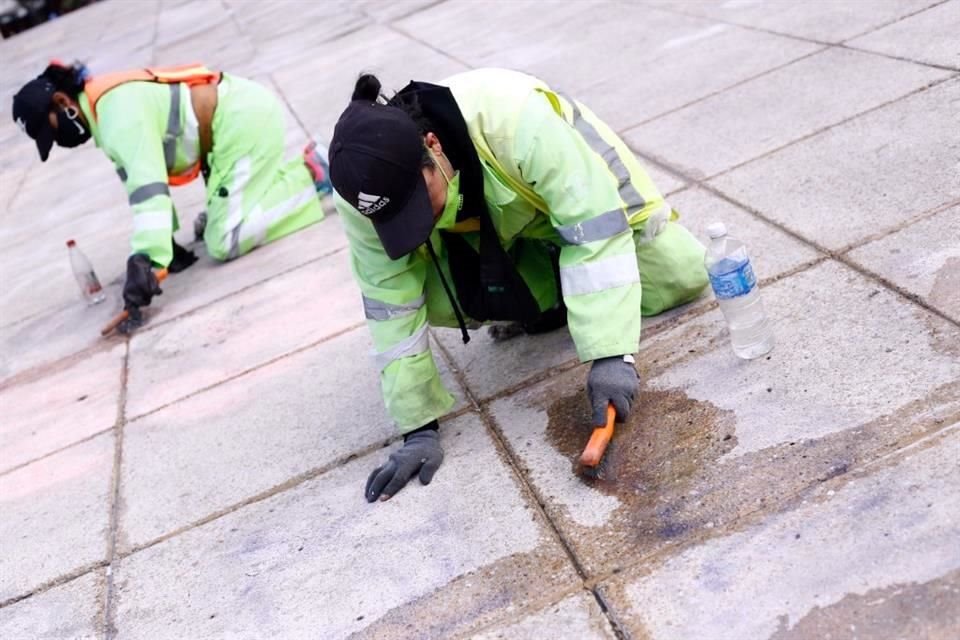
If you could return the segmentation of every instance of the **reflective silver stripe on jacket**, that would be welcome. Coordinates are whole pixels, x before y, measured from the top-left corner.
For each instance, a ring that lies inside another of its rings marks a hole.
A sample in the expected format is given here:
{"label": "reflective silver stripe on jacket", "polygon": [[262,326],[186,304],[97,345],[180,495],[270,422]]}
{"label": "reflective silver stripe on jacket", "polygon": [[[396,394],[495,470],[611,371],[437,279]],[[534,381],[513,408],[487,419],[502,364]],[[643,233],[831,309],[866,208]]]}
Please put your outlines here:
{"label": "reflective silver stripe on jacket", "polygon": [[619,156],[616,149],[605,141],[593,125],[584,119],[575,101],[568,96],[562,95],[573,109],[573,126],[584,138],[591,149],[602,157],[618,181],[618,193],[625,204],[628,216],[638,211],[644,207],[646,202],[632,184],[628,170]]}
{"label": "reflective silver stripe on jacket", "polygon": [[416,333],[401,341],[386,351],[378,353],[374,352],[374,357],[378,370],[382,371],[393,362],[402,358],[419,354],[429,350],[428,325],[425,323]]}
{"label": "reflective silver stripe on jacket", "polygon": [[129,196],[129,204],[133,206],[143,202],[157,195],[169,195],[169,186],[164,182],[156,182],[143,185],[135,189]]}
{"label": "reflective silver stripe on jacket", "polygon": [[579,223],[557,227],[556,230],[564,241],[572,245],[580,245],[600,240],[608,239],[630,230],[626,217],[621,209],[616,209]]}
{"label": "reflective silver stripe on jacket", "polygon": [[364,296],[362,297],[364,312],[367,319],[378,321],[383,321],[411,315],[415,313],[425,305],[425,296],[421,295],[420,297],[410,303],[402,304],[392,304]]}
{"label": "reflective silver stripe on jacket", "polygon": [[560,273],[563,295],[571,296],[595,293],[609,289],[640,282],[636,253],[630,253],[560,268]]}
{"label": "reflective silver stripe on jacket", "polygon": [[172,226],[172,216],[169,211],[164,210],[160,211],[149,211],[137,213],[133,216],[133,234],[136,235],[143,232],[162,230],[171,230]]}
{"label": "reflective silver stripe on jacket", "polygon": [[176,150],[177,140],[181,132],[180,116],[181,98],[181,85],[173,82],[170,86],[171,97],[167,128],[163,140],[163,149],[166,166],[168,173],[172,173],[176,158]]}

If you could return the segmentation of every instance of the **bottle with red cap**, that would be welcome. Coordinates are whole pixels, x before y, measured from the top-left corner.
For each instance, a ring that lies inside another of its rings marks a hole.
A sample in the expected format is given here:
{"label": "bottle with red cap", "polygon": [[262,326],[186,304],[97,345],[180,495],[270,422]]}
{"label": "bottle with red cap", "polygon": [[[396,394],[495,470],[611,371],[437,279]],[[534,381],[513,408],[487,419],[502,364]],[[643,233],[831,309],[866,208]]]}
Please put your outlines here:
{"label": "bottle with red cap", "polygon": [[105,293],[94,271],[92,264],[82,251],[77,246],[75,240],[67,240],[68,251],[71,267],[75,278],[80,288],[82,296],[89,306],[105,301]]}

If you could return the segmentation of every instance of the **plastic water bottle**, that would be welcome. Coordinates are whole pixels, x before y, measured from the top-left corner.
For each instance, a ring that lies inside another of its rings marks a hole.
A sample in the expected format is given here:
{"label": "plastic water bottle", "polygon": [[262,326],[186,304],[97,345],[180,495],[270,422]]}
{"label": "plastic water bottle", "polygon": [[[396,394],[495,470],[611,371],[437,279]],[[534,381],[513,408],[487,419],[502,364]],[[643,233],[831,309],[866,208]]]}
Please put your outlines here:
{"label": "plastic water bottle", "polygon": [[711,241],[705,256],[705,265],[712,288],[729,328],[734,354],[745,359],[754,359],[769,353],[774,345],[773,333],[760,296],[758,284],[744,242],[727,235],[727,229],[723,223],[713,223],[707,229]]}
{"label": "plastic water bottle", "polygon": [[104,301],[106,296],[89,260],[77,245],[73,239],[67,241],[68,252],[71,266],[74,276],[80,288],[82,296],[88,305],[94,305]]}

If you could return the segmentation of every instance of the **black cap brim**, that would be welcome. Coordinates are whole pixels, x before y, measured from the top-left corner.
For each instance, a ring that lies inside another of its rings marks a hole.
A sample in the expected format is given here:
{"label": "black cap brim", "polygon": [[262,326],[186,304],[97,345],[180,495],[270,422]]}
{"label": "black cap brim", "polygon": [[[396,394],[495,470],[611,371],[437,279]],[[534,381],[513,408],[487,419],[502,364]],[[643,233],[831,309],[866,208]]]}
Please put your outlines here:
{"label": "black cap brim", "polygon": [[36,137],[36,145],[41,159],[44,163],[48,158],[49,154],[54,142],[54,134],[52,128],[47,126],[41,128]]}
{"label": "black cap brim", "polygon": [[386,219],[372,222],[376,231],[387,254],[392,260],[396,260],[410,253],[428,241],[434,225],[434,215],[425,181],[421,178],[416,181],[413,192],[401,209]]}

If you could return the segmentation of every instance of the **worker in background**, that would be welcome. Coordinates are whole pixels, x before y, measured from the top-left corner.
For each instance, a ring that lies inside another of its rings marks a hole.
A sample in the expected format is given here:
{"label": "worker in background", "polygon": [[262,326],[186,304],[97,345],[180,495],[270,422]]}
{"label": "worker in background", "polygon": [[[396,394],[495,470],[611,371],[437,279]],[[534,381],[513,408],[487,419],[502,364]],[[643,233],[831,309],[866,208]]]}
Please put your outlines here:
{"label": "worker in background", "polygon": [[301,158],[284,162],[284,116],[278,100],[263,86],[237,76],[211,71],[199,65],[129,71],[91,77],[82,64],[68,66],[54,62],[38,77],[26,83],[13,98],[13,120],[35,141],[42,161],[46,161],[54,143],[71,149],[92,138],[111,160],[126,189],[133,212],[132,252],[127,262],[123,299],[131,318],[119,327],[125,333],[142,323],[140,308],[149,305],[153,296],[161,293],[153,268],[166,268],[172,274],[186,269],[197,260],[195,254],[177,244],[172,237],[180,223],[168,187],[185,184],[202,174],[206,184],[207,209],[197,220],[195,235],[203,238],[209,255],[224,262],[323,219],[319,195],[330,191],[324,154],[311,142]]}
{"label": "worker in background", "polygon": [[608,403],[614,404],[619,422],[628,418],[640,384],[633,358],[639,347],[642,319],[695,299],[709,283],[703,265],[704,247],[685,229],[623,141],[584,105],[554,91],[534,77],[507,70],[480,69],[453,76],[439,85],[414,81],[387,102],[374,75],[362,75],[330,141],[330,174],[352,255],[352,265],[373,339],[385,403],[404,436],[404,444],[367,478],[366,500],[389,499],[417,473],[423,485],[429,483],[444,457],[438,438],[438,418],[450,410],[454,401],[440,380],[428,340],[427,326],[459,326],[465,343],[470,339],[465,326],[490,321],[511,321],[532,332],[567,324],[582,362],[592,362],[586,389],[595,424],[603,424]]}

